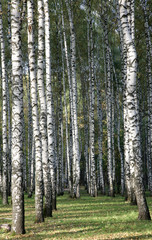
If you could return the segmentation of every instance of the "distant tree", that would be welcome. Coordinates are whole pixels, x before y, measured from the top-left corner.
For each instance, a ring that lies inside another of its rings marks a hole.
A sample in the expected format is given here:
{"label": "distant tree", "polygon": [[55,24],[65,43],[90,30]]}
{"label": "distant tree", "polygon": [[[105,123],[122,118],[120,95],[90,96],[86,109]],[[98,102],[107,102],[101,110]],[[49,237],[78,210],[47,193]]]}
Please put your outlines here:
{"label": "distant tree", "polygon": [[72,147],[73,153],[73,161],[72,165],[73,171],[73,185],[72,196],[78,198],[80,195],[79,185],[80,177],[80,172],[79,145],[78,127],[77,112],[77,89],[76,70],[76,42],[74,26],[73,19],[73,15],[72,10],[70,5],[69,0],[65,0],[66,5],[68,13],[70,28],[70,41],[71,61],[71,77],[72,97],[72,117],[72,131],[73,149]]}
{"label": "distant tree", "polygon": [[96,175],[95,155],[95,144],[94,127],[95,129],[94,122],[94,116],[95,96],[95,85],[94,66],[94,57],[93,38],[93,22],[91,14],[91,1],[89,0],[88,5],[89,9],[88,20],[88,57],[89,77],[89,121],[89,176],[90,180],[89,182],[90,186],[89,187],[89,191],[90,195],[96,197],[97,195]]}

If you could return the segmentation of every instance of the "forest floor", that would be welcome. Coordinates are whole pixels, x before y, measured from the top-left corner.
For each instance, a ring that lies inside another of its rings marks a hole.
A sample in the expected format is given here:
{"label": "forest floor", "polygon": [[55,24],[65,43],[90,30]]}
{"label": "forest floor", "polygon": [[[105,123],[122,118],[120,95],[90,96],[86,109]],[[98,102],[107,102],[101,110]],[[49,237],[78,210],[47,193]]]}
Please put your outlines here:
{"label": "forest floor", "polygon": [[[0,232],[0,239],[14,239],[12,240],[21,239],[37,240],[42,239],[46,240],[53,239],[66,239],[64,240],[79,239],[92,240],[97,239],[104,240],[117,239],[121,239],[125,240],[130,239],[152,239],[152,221],[141,221],[137,220],[138,214],[137,206],[132,206],[127,202],[124,201],[124,198],[118,195],[114,198],[99,195],[97,198],[93,198],[88,195],[84,190],[81,190],[81,195],[80,199],[71,199],[66,191],[63,196],[57,198],[57,211],[53,212],[53,218],[46,218],[44,223],[34,224],[34,216],[35,212],[34,207],[34,196],[30,200],[25,194],[25,222],[26,234],[22,235],[17,235],[13,236],[11,232],[7,233],[1,229]],[[0,198],[0,224],[7,223],[11,224],[11,205],[7,206],[3,206]],[[147,197],[149,207],[152,215],[152,197]]]}

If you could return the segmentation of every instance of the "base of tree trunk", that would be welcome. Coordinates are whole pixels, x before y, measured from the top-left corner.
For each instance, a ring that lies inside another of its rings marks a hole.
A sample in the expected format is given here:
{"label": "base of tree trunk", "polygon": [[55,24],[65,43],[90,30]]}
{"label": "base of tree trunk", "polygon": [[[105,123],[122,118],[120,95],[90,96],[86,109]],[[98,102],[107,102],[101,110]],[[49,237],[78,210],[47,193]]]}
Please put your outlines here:
{"label": "base of tree trunk", "polygon": [[44,207],[44,217],[52,217],[52,208],[50,208]]}
{"label": "base of tree trunk", "polygon": [[140,220],[151,220],[151,218],[149,212],[150,211],[146,212],[143,212],[139,213],[138,218]]}
{"label": "base of tree trunk", "polygon": [[12,227],[11,230],[12,234],[16,235],[25,234],[26,232],[24,228],[24,227],[19,226],[18,229],[17,227],[15,232]]}
{"label": "base of tree trunk", "polygon": [[3,205],[9,205],[8,200],[4,200],[3,203]]}
{"label": "base of tree trunk", "polygon": [[57,210],[56,203],[56,198],[52,198],[52,210]]}
{"label": "base of tree trunk", "polygon": [[35,218],[35,223],[40,223],[44,222],[44,217],[39,217],[41,218]]}
{"label": "base of tree trunk", "polygon": [[28,194],[28,198],[31,198],[32,197],[32,193],[30,191]]}
{"label": "base of tree trunk", "polygon": [[137,201],[134,193],[133,196],[131,196],[130,204],[133,205],[137,205]]}

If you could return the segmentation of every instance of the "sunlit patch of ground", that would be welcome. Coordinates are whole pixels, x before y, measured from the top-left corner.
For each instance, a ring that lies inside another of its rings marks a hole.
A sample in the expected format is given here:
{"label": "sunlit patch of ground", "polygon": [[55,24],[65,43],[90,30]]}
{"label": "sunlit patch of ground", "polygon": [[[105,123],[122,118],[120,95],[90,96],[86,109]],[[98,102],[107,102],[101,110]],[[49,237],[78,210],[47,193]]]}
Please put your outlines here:
{"label": "sunlit patch of ground", "polygon": [[[21,239],[37,240],[42,239],[46,240],[53,239],[64,239],[68,240],[75,239],[84,239],[89,240],[98,239],[102,240],[117,239],[121,239],[125,240],[130,239],[152,239],[152,221],[141,221],[137,220],[138,214],[137,206],[132,206],[128,203],[124,201],[124,198],[117,196],[114,198],[99,195],[97,198],[93,198],[88,195],[84,190],[82,190],[80,199],[76,199],[76,200],[69,198],[67,191],[62,197],[58,197],[57,202],[57,206],[58,210],[53,212],[53,218],[46,218],[44,223],[34,224],[34,216],[35,212],[34,205],[34,196],[31,200],[25,196],[25,222],[26,234],[20,236],[16,235],[14,236],[10,233],[5,233],[5,230],[0,230],[0,239],[14,239],[12,240]],[[0,200],[0,224],[5,223],[11,224],[11,205],[7,206],[3,206]],[[152,214],[152,199],[148,196],[148,203]]]}

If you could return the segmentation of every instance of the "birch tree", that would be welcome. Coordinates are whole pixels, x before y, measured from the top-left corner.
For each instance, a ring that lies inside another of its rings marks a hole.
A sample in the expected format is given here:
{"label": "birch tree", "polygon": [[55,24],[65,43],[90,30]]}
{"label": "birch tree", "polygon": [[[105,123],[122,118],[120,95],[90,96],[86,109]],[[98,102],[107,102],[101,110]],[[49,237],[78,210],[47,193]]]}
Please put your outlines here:
{"label": "birch tree", "polygon": [[73,107],[72,112],[73,116],[72,123],[72,129],[73,149],[73,165],[72,163],[73,171],[73,191],[72,196],[78,198],[80,195],[79,186],[80,176],[80,172],[79,145],[78,127],[77,114],[77,90],[76,71],[76,44],[74,27],[73,20],[73,16],[71,8],[68,0],[65,0],[66,5],[68,12],[70,28],[70,40],[71,60],[71,73],[72,93],[72,105]]}
{"label": "birch tree", "polygon": [[107,139],[108,157],[108,164],[107,162],[108,168],[108,176],[109,190],[109,194],[110,196],[114,196],[114,191],[113,172],[113,165],[112,146],[112,91],[111,93],[112,88],[111,83],[112,85],[111,73],[111,69],[110,52],[108,36],[108,35],[107,17],[105,12],[104,21],[104,32],[105,50],[105,59],[106,77],[106,105],[107,123]]}
{"label": "birch tree", "polygon": [[33,10],[33,0],[28,0],[27,3],[27,10],[28,30],[28,54],[29,68],[31,88],[31,97],[32,113],[33,133],[34,140],[35,146],[35,207],[36,217],[35,221],[38,222],[42,222],[44,221],[43,210],[43,185],[42,164],[42,147],[40,131],[39,125],[38,110],[37,82],[36,75],[35,53],[34,38],[34,26],[33,17],[34,19]]}
{"label": "birch tree", "polygon": [[[70,121],[70,125],[73,118],[72,112],[73,107],[72,100],[72,94],[71,77],[71,73],[70,68],[69,57],[67,45],[67,42],[65,28],[64,20],[63,9],[63,5],[61,11],[62,23],[62,27],[63,37],[65,53],[66,64],[67,70],[68,79],[69,89],[69,95],[70,111],[70,116],[71,114]],[[72,159],[72,139],[69,135],[69,158],[67,154],[67,161],[69,161],[68,168],[68,172],[69,186],[69,190],[72,196],[72,187],[73,189],[72,182],[74,181],[71,181],[72,177],[71,169]],[[68,141],[67,137],[69,133],[70,132],[66,132],[66,138]],[[64,83],[63,81],[63,90],[65,93]],[[64,103],[65,101],[65,95],[64,97]],[[66,131],[68,130],[66,125]],[[67,152],[68,150],[68,144],[67,146]],[[72,128],[68,129],[71,130],[71,129]],[[65,111],[66,113],[66,108]],[[64,82],[64,79],[63,80]],[[67,153],[68,155],[68,152]]]}
{"label": "birch tree", "polygon": [[93,27],[91,13],[91,1],[89,1],[89,34],[88,45],[89,43],[88,52],[89,50],[88,55],[89,73],[89,115],[89,157],[90,167],[89,165],[90,170],[89,175],[90,173],[90,192],[91,196],[97,196],[96,175],[95,172],[96,171],[95,166],[95,159],[94,150],[95,152],[94,145],[94,114],[95,96],[95,92],[94,87],[95,83],[94,72],[94,64],[93,45]]}
{"label": "birch tree", "polygon": [[30,198],[31,194],[31,179],[32,163],[32,152],[33,142],[32,144],[33,136],[32,119],[32,112],[31,99],[30,95],[31,89],[30,79],[29,77],[28,82],[30,84],[26,84],[28,85],[27,87],[28,103],[28,195]]}
{"label": "birch tree", "polygon": [[3,151],[2,155],[3,163],[3,203],[4,205],[8,204],[8,146],[7,127],[7,99],[8,83],[6,74],[5,55],[5,48],[3,32],[2,12],[1,0],[0,2],[0,37],[1,55],[1,60],[2,78],[2,119],[2,143]]}
{"label": "birch tree", "polygon": [[[61,46],[62,60],[62,64],[63,86],[64,100],[65,116],[65,120],[66,142],[66,154],[67,170],[67,177],[69,190],[71,193],[71,169],[70,156],[69,152],[70,154],[69,145],[69,136],[68,119],[68,115],[67,104],[66,95],[65,78],[65,73],[64,56],[63,45],[62,36],[61,39]],[[62,13],[62,19],[63,17],[63,11]],[[63,19],[62,22],[64,21]]]}
{"label": "birch tree", "polygon": [[97,91],[97,107],[98,123],[99,130],[98,139],[98,147],[99,155],[98,159],[99,169],[99,189],[103,195],[104,193],[105,195],[105,190],[103,170],[103,161],[102,142],[103,131],[102,122],[102,114],[103,116],[102,109],[101,93],[101,89],[100,78],[98,80],[98,77],[96,81]]}
{"label": "birch tree", "polygon": [[63,179],[63,114],[62,95],[62,70],[60,60],[60,45],[59,45],[62,41],[61,33],[59,24],[60,20],[60,17],[56,22],[57,32],[56,30],[57,48],[57,61],[56,59],[57,65],[57,71],[58,89],[58,101],[57,99],[58,104],[57,109],[58,107],[57,113],[58,111],[58,117],[57,115],[58,121],[58,135],[57,133],[58,139],[58,155],[57,174],[57,194],[59,195],[63,195],[64,193],[63,184],[64,186]]}
{"label": "birch tree", "polygon": [[50,18],[48,1],[47,0],[43,0],[44,6],[45,26],[45,55],[46,75],[46,90],[47,110],[47,124],[48,144],[48,154],[49,164],[51,177],[51,181],[52,195],[52,205],[53,209],[55,209],[56,203],[56,186],[55,171],[54,167],[55,163],[55,157],[54,128],[54,111],[53,98],[52,91],[51,72],[51,58],[50,39]]}
{"label": "birch tree", "polygon": [[[44,185],[45,205],[45,214],[46,216],[50,216],[52,215],[51,196],[51,189],[50,168],[48,160],[48,148],[47,127],[47,110],[46,99],[44,81],[44,37],[43,39],[44,33],[44,19],[43,2],[44,1],[40,0],[38,2],[38,49],[37,70],[37,80],[39,97],[40,107],[40,129],[42,144],[42,161],[43,177]],[[48,34],[47,31],[46,34]],[[48,23],[47,21],[46,24]]]}
{"label": "birch tree", "polygon": [[22,70],[22,66],[21,43],[21,39],[20,32],[21,28],[20,23],[20,0],[11,0],[11,31],[12,53],[12,232],[15,232],[17,234],[21,234],[25,233],[24,224],[24,203],[23,180],[22,175],[23,173],[23,116],[23,93]]}
{"label": "birch tree", "polygon": [[148,112],[148,148],[148,152],[147,156],[148,166],[147,170],[148,174],[148,186],[151,194],[152,196],[152,161],[151,163],[152,155],[152,116],[152,77],[152,67],[151,63],[152,59],[152,46],[150,32],[150,28],[148,20],[147,11],[147,4],[145,0],[141,0],[141,5],[143,10],[144,18],[145,35],[146,39],[146,49],[147,67],[148,86],[147,93]]}
{"label": "birch tree", "polygon": [[[11,195],[11,150],[12,134],[11,117],[11,112],[10,95],[11,78],[11,73],[10,71],[11,65],[11,61],[9,61],[8,64],[8,68],[9,70],[7,70],[8,83],[7,98],[7,102],[8,118],[8,152],[9,150],[8,157],[8,194]],[[8,42],[10,51],[11,53],[11,16],[10,12],[11,0],[8,0],[7,14],[8,18]]]}
{"label": "birch tree", "polygon": [[[138,207],[139,213],[138,218],[144,220],[150,220],[150,216],[149,211],[146,200],[143,183],[142,161],[141,156],[141,143],[140,139],[139,120],[139,116],[137,102],[136,82],[137,72],[137,58],[134,39],[134,28],[133,30],[134,24],[129,23],[130,19],[128,19],[127,9],[127,5],[130,1],[123,0],[119,0],[120,12],[121,27],[123,35],[124,43],[126,45],[127,53],[127,68],[126,91],[126,98],[128,114],[129,130],[129,141],[130,159],[134,164],[134,189]],[[134,1],[132,1],[133,6],[132,15],[134,11]],[[134,14],[133,17],[134,19]]]}
{"label": "birch tree", "polygon": [[[120,11],[119,7],[119,3],[117,0],[117,12],[118,28],[120,39],[120,52],[122,65],[121,68],[122,87],[123,101],[123,114],[124,132],[124,162],[125,180],[125,196],[126,200],[131,201],[131,193],[130,174],[130,170],[129,145],[128,126],[129,128],[128,119],[128,113],[126,101],[126,88],[125,88],[127,73],[127,51],[125,43],[124,45],[123,34],[121,30],[121,24],[119,11]],[[119,118],[118,121],[119,123]],[[118,86],[118,83],[117,84]],[[119,148],[119,145],[118,146]]]}

